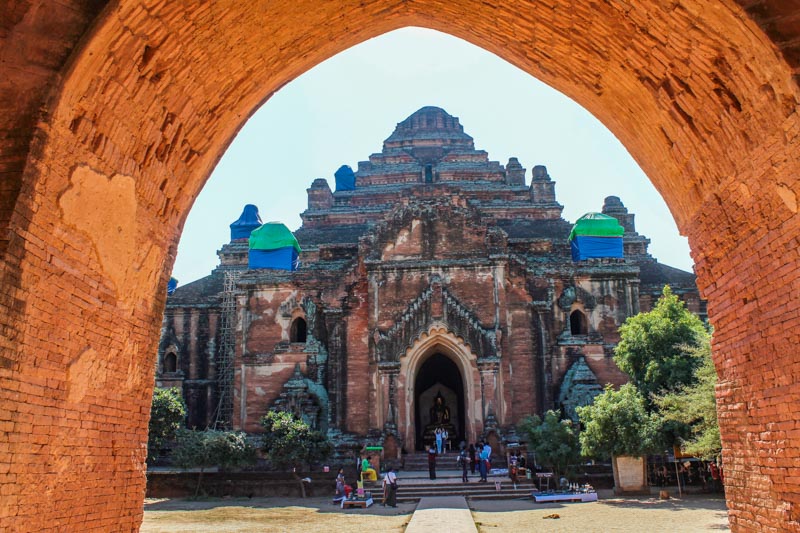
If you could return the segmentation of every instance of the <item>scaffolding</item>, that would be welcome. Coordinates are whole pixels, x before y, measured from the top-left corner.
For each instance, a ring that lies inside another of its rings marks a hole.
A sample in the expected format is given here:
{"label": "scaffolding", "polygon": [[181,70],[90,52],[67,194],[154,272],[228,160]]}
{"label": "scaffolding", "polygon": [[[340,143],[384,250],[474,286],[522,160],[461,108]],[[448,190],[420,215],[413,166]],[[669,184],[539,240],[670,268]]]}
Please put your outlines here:
{"label": "scaffolding", "polygon": [[234,376],[236,312],[236,285],[242,272],[241,270],[226,270],[224,274],[224,280],[221,307],[219,336],[220,340],[216,366],[218,399],[214,421],[214,429],[231,429],[233,418]]}

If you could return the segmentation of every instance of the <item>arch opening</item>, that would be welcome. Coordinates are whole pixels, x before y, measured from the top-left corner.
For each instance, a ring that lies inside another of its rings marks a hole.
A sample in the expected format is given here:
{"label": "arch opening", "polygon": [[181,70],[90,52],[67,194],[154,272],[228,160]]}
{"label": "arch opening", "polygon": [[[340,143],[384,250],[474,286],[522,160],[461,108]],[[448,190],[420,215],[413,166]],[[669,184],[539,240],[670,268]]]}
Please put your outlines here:
{"label": "arch opening", "polygon": [[573,335],[587,335],[588,333],[587,320],[585,316],[582,311],[576,309],[570,313],[570,333]]}
{"label": "arch opening", "polygon": [[[798,229],[796,188],[797,164],[797,83],[773,45],[736,3],[727,2],[712,10],[695,1],[682,2],[680,9],[667,10],[653,1],[626,11],[611,3],[592,5],[592,14],[531,3],[470,9],[458,3],[397,2],[376,14],[367,7],[329,8],[352,18],[347,31],[332,27],[333,13],[323,8],[303,11],[302,6],[248,7],[250,16],[215,17],[214,9],[168,17],[134,17],[139,5],[124,1],[112,4],[72,56],[68,70],[58,77],[36,155],[27,161],[23,185],[3,197],[15,212],[5,255],[7,276],[3,320],[16,345],[4,355],[3,366],[19,384],[43,380],[42,368],[23,366],[25,353],[59,362],[47,378],[59,381],[58,391],[70,390],[70,361],[95,367],[96,354],[123,354],[100,361],[110,376],[128,376],[124,387],[104,386],[75,403],[74,413],[93,418],[83,434],[114,467],[100,480],[84,475],[78,449],[56,444],[57,432],[41,453],[76,460],[58,478],[54,495],[42,489],[54,486],[52,476],[40,476],[18,493],[21,510],[40,508],[37,494],[57,499],[107,482],[108,492],[85,516],[106,529],[133,529],[141,518],[142,471],[130,468],[130,457],[140,458],[155,355],[146,355],[158,333],[156,284],[166,285],[167,274],[157,274],[173,258],[175,238],[191,203],[220,152],[256,104],[288,80],[337,51],[395,27],[417,23],[444,28],[495,51],[534,75],[538,74],[598,114],[646,168],[692,241],[701,281],[716,325],[715,356],[721,379],[717,394],[723,399],[726,475],[732,479],[729,506],[744,528],[753,514],[778,528],[790,525],[791,512],[774,513],[788,505],[799,484],[772,467],[734,432],[746,426],[758,431],[777,419],[774,414],[733,407],[775,398],[776,386],[798,388],[788,371],[796,365],[792,349],[796,318],[777,330],[757,308],[780,306],[784,316],[796,317],[798,304],[774,288],[794,282],[775,250],[792,248]],[[85,228],[104,227],[104,209],[84,208],[85,218],[60,210],[55,192],[86,184],[118,187],[126,206],[139,206],[120,215],[122,238],[112,252]],[[167,38],[142,58],[137,76],[129,76],[131,61],[103,61],[127,50],[140,50],[156,19]],[[7,395],[4,400],[24,422],[43,426],[64,403],[58,397],[39,414],[23,413]],[[39,260],[47,246],[75,249],[98,250],[99,258],[63,255],[58,263]],[[33,284],[55,275],[76,293],[54,296]],[[79,290],[117,302],[87,316]],[[46,521],[72,518],[62,509],[27,517],[32,528]],[[87,407],[92,400],[125,407],[106,419]],[[55,347],[50,340],[67,321],[76,340]],[[764,360],[785,371],[778,379],[767,379],[761,370]],[[785,447],[778,436],[767,435],[759,446],[772,451]],[[687,46],[664,46],[663,35],[686,37]],[[499,17],[514,22],[502,35],[489,23]],[[54,319],[45,324],[33,309],[53,308]],[[694,61],[698,49],[716,51],[712,61]],[[767,485],[767,496],[754,503],[749,495]],[[116,523],[105,518],[108,508],[122,508]],[[293,24],[291,9],[304,13],[306,24]],[[174,76],[192,66],[204,76]],[[106,435],[138,435],[120,444]],[[546,42],[538,41],[537,23],[546,26]],[[238,35],[218,46],[212,35]],[[753,164],[753,153],[774,164]],[[653,50],[663,51],[665,61],[653,60]],[[203,55],[188,54],[203,41]],[[742,299],[743,280],[754,280]],[[11,305],[22,294],[28,306]],[[41,335],[26,335],[35,323]],[[274,68],[247,69],[257,62]],[[107,335],[111,324],[121,335]],[[758,294],[759,306],[746,303]],[[16,197],[16,190],[37,192]],[[751,461],[763,468],[743,468]],[[524,6],[526,17],[515,15]]]}
{"label": "arch opening", "polygon": [[169,352],[164,356],[162,370],[165,373],[172,373],[176,372],[177,368],[177,355],[173,352]]}
{"label": "arch opening", "polygon": [[301,317],[296,317],[291,325],[290,332],[290,342],[295,343],[305,343],[307,340],[307,324],[305,319]]}
{"label": "arch opening", "polygon": [[436,352],[424,361],[417,372],[414,385],[414,398],[416,449],[421,450],[433,443],[435,430],[439,428],[447,430],[450,442],[456,444],[465,438],[465,399],[463,378],[457,365],[447,356],[440,352]]}

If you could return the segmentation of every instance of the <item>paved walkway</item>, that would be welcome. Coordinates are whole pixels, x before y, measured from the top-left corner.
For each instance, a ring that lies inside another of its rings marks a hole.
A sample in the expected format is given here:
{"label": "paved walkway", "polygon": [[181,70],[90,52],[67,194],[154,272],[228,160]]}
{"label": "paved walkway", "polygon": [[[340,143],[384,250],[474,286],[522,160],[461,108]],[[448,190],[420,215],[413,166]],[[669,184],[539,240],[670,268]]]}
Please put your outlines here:
{"label": "paved walkway", "polygon": [[477,533],[477,529],[474,522],[469,508],[463,496],[446,496],[442,497],[422,497],[404,533],[423,533],[440,532]]}

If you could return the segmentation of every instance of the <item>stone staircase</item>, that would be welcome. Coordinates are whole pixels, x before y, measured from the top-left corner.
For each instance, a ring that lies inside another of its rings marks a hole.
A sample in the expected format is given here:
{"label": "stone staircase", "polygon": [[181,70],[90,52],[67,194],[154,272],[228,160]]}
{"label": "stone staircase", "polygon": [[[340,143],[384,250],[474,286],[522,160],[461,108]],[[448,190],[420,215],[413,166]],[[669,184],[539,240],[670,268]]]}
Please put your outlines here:
{"label": "stone staircase", "polygon": [[[428,471],[428,456],[427,452],[415,452],[404,456],[402,471]],[[442,471],[458,471],[460,476],[460,466],[456,465],[457,452],[450,452],[437,455],[436,468],[437,472]]]}
{"label": "stone staircase", "polygon": [[[437,479],[432,481],[424,477],[399,476],[399,485],[397,497],[399,502],[418,502],[422,497],[431,496],[463,496],[469,500],[473,499],[477,500],[530,498],[534,485],[527,479],[520,481],[515,489],[508,477],[490,476],[488,482],[484,483],[479,482],[477,475],[471,478],[469,482],[462,483],[459,475],[443,477],[437,475]],[[496,487],[496,481],[500,483],[500,491]]]}
{"label": "stone staircase", "polygon": [[[476,500],[529,498],[536,485],[530,480],[523,477],[519,479],[516,488],[512,484],[510,478],[504,474],[488,475],[488,482],[479,482],[479,475],[469,473],[469,480],[466,484],[461,481],[461,468],[456,465],[456,453],[451,452],[437,456],[436,480],[430,480],[427,463],[427,455],[423,453],[408,454],[405,458],[404,467],[398,474],[398,502],[409,503],[418,502],[421,498],[431,496],[459,496]],[[375,496],[381,493],[381,483],[365,485],[366,490],[372,490]],[[496,482],[500,483],[500,490],[497,490]]]}

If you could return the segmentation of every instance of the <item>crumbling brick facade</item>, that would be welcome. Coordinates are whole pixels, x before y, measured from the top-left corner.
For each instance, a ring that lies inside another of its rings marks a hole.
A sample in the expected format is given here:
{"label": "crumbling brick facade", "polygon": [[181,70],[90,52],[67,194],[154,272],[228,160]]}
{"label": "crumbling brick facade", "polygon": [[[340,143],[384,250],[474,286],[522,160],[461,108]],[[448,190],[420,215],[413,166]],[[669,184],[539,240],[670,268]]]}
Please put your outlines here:
{"label": "crumbling brick facade", "polygon": [[[693,250],[699,283],[715,328],[714,354],[720,379],[718,391],[729,513],[733,530],[800,530],[798,409],[800,362],[796,354],[800,302],[797,296],[798,175],[800,32],[795,3],[778,0],[640,2],[367,0],[225,3],[33,1],[8,3],[0,9],[0,327],[0,529],[134,530],[141,520],[147,419],[166,282],[182,224],[196,195],[234,133],[261,102],[301,73],[342,50],[393,29],[414,25],[437,29],[465,39],[495,53],[566,94],[596,115],[624,144],[663,195]],[[107,209],[112,198],[122,210]]]}
{"label": "crumbling brick facade", "polygon": [[[657,298],[667,283],[699,314],[706,312],[691,274],[660,264],[646,252],[650,240],[636,232],[634,217],[617,197],[606,198],[603,213],[616,217],[625,229],[623,258],[572,261],[568,240],[571,224],[562,218],[553,182],[544,166],[535,166],[527,184],[526,171],[515,157],[504,167],[476,148],[457,118],[436,107],[425,107],[398,124],[379,152],[359,164],[355,174],[346,166],[337,172],[335,193],[324,179],[315,179],[308,190],[308,206],[296,235],[303,249],[298,271],[247,268],[247,239],[232,231],[231,241],[220,250],[220,266],[207,277],[178,288],[168,300],[158,360],[157,386],[181,386],[189,408],[188,426],[203,427],[213,422],[252,432],[262,431],[258,421],[270,409],[289,409],[343,444],[384,444],[390,436],[400,449],[414,450],[430,444],[430,409],[437,395],[452,413],[450,432],[454,444],[495,435],[498,442],[515,438],[515,425],[526,416],[556,408],[574,413],[574,406],[591,402],[591,394],[577,395],[577,385],[598,394],[606,383],[619,384],[627,380],[611,359],[621,323]],[[214,370],[232,349],[234,373],[226,378]],[[223,345],[221,314],[231,313],[231,346]],[[564,376],[581,368],[581,379],[573,381]],[[236,273],[236,281],[225,288],[224,277]],[[237,302],[225,312],[225,297]],[[233,409],[217,411],[228,400]]]}

